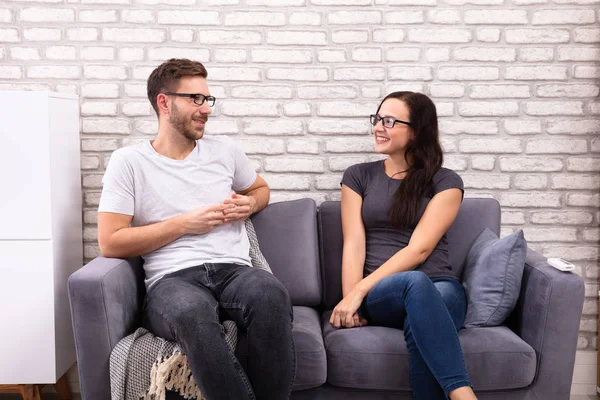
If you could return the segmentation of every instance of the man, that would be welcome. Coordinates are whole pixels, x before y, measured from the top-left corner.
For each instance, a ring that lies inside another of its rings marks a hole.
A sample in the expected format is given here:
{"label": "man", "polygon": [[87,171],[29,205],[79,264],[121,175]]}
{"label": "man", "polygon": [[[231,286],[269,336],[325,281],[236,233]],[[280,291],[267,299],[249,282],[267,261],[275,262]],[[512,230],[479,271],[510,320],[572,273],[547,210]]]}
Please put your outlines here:
{"label": "man", "polygon": [[[159,118],[158,134],[154,140],[115,151],[106,170],[98,217],[98,239],[101,252],[106,257],[124,258],[140,255],[144,258],[147,294],[143,315],[143,325],[156,335],[179,343],[187,355],[194,379],[205,397],[211,400],[226,399],[289,399],[295,374],[295,356],[291,328],[292,310],[288,292],[275,277],[264,270],[250,267],[249,244],[243,220],[268,205],[269,189],[266,183],[255,171],[245,154],[227,137],[204,137],[204,130],[214,102],[206,82],[207,72],[202,64],[185,59],[171,59],[156,68],[148,78],[147,89],[149,99]],[[221,319],[232,319],[248,336],[246,373],[225,341]]]}

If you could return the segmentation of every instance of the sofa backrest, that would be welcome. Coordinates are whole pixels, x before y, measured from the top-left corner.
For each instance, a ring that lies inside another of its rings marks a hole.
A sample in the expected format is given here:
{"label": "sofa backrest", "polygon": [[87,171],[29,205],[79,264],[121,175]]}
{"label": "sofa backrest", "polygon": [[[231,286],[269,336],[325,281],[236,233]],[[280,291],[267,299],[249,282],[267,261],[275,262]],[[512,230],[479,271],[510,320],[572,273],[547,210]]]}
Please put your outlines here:
{"label": "sofa backrest", "polygon": [[[458,278],[462,278],[464,265],[469,249],[477,237],[486,227],[498,235],[500,230],[500,206],[497,200],[489,198],[469,198],[464,199],[456,219],[448,231],[449,252],[453,271]],[[341,267],[343,243],[340,205],[340,201],[327,201],[320,205],[318,213],[318,224],[320,259],[322,268],[323,286],[323,302],[326,309],[332,309],[342,299],[341,274]]]}
{"label": "sofa backrest", "polygon": [[314,307],[321,304],[322,296],[322,287],[319,258],[317,235],[316,203],[311,199],[306,198],[270,204],[260,212],[251,217],[259,242],[260,248],[274,274],[283,284],[289,292],[293,305]]}

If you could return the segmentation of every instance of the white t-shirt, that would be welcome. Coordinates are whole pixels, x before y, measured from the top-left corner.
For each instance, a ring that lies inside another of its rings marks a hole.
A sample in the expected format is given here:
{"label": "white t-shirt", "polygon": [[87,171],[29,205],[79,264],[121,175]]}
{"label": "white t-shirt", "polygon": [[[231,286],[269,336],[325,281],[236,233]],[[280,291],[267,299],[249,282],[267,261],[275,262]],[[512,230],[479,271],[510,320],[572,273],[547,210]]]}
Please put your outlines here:
{"label": "white t-shirt", "polygon": [[[196,146],[184,160],[176,160],[163,156],[156,152],[149,141],[116,150],[112,155],[103,179],[103,188],[98,211],[132,215],[131,227],[144,226],[165,220],[190,211],[199,207],[221,203],[235,191],[242,191],[248,188],[255,182],[257,175],[249,159],[233,140],[224,136],[206,136],[196,142]],[[220,225],[209,233],[198,235],[186,235],[152,252],[143,255],[146,278],[145,282],[147,290],[166,274],[205,263],[229,262],[250,265],[249,244],[243,221]]]}

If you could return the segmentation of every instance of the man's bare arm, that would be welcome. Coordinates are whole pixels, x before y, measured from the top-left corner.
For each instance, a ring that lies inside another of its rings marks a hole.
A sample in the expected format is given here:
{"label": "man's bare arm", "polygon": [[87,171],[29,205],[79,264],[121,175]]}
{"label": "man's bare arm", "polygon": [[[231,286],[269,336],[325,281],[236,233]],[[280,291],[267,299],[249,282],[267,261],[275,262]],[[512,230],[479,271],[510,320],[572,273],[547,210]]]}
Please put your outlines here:
{"label": "man's bare arm", "polygon": [[130,227],[132,216],[123,214],[103,212],[98,214],[98,243],[103,256],[113,258],[124,258],[143,255],[162,247],[172,242],[186,234],[203,234],[209,232],[225,222],[224,211],[232,207],[232,205],[224,204],[217,204],[212,206],[201,207],[190,212],[156,223],[139,227]]}
{"label": "man's bare arm", "polygon": [[258,212],[265,208],[269,201],[270,195],[270,190],[267,183],[261,176],[257,175],[255,182],[247,189],[233,194],[231,199],[226,199],[223,203],[235,205],[235,207],[224,211],[224,213],[227,217],[225,222],[244,220],[254,213]]}

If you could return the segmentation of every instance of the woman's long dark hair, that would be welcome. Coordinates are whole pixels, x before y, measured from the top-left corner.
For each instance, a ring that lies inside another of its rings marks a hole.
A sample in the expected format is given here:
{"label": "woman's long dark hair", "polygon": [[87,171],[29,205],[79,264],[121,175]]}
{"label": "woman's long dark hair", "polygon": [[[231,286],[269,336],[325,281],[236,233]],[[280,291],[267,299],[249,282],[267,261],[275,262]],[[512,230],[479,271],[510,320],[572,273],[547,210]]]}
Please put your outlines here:
{"label": "woman's long dark hair", "polygon": [[435,104],[424,94],[407,91],[392,92],[383,99],[378,108],[377,113],[385,101],[391,98],[401,100],[409,110],[410,123],[414,133],[414,138],[407,146],[404,157],[409,164],[409,169],[403,181],[393,196],[389,211],[389,217],[392,224],[399,229],[410,227],[416,224],[419,211],[424,197],[432,192],[432,177],[441,168],[443,161],[443,154],[439,139],[438,122]]}

